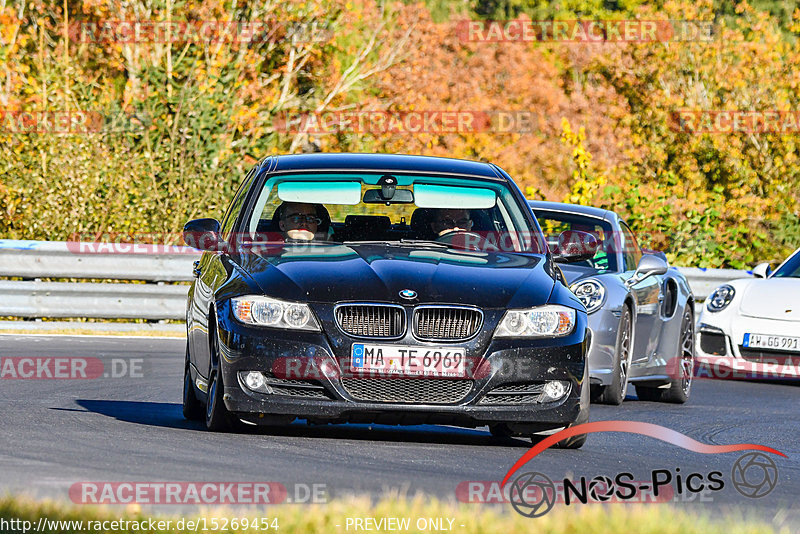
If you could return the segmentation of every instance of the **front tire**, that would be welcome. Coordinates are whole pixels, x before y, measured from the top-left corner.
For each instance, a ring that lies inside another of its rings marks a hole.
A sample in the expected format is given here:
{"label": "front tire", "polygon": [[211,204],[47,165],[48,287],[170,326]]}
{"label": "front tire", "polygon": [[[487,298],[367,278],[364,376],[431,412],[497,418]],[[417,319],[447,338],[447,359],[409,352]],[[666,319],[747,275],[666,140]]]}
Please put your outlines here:
{"label": "front tire", "polygon": [[211,354],[212,366],[214,361],[218,362],[216,368],[212,368],[209,379],[208,392],[208,399],[205,411],[205,420],[207,429],[211,431],[220,432],[227,432],[233,430],[237,427],[238,420],[230,413],[224,403],[224,390],[223,375],[221,367],[222,363],[218,358],[219,353],[218,344],[219,343],[215,329],[209,328],[209,335],[211,336],[212,348]]}
{"label": "front tire", "polygon": [[226,432],[231,431],[234,427],[234,418],[227,409],[224,403],[224,385],[222,381],[222,376],[220,370],[215,370],[209,382],[208,401],[205,412],[205,420],[207,429],[211,431],[220,432]]}
{"label": "front tire", "polygon": [[492,436],[499,439],[510,439],[516,436],[514,434],[505,423],[498,423],[496,424],[489,425],[489,429]]}
{"label": "front tire", "polygon": [[188,347],[187,342],[183,390],[183,400],[182,407],[183,415],[187,420],[196,421],[202,421],[204,418],[204,406],[197,398],[193,384],[191,379],[190,362]]}
{"label": "front tire", "polygon": [[601,403],[612,405],[620,405],[624,400],[627,392],[631,357],[632,323],[632,317],[630,308],[624,304],[617,333],[614,360],[614,368],[612,374],[612,381],[610,385],[604,387],[597,400]]}
{"label": "front tire", "polygon": [[[584,433],[564,439],[552,445],[552,448],[559,449],[580,449],[585,443],[587,439],[587,434]],[[533,435],[531,439],[532,444],[535,445],[544,439],[544,436]],[[574,424],[568,426],[568,428],[574,426]]]}

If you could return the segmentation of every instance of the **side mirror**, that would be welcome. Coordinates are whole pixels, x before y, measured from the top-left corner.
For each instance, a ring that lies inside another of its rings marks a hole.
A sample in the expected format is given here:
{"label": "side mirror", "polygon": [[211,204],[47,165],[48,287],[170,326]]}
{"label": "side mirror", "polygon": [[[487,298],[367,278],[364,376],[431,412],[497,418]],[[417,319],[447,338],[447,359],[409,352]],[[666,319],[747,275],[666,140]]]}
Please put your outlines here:
{"label": "side mirror", "polygon": [[189,221],[183,228],[183,238],[187,246],[201,250],[216,251],[224,249],[224,242],[221,237],[220,232],[220,223],[216,219],[210,218],[203,218]]}
{"label": "side mirror", "polygon": [[579,261],[588,260],[594,257],[599,246],[597,239],[591,234],[586,232],[566,230],[559,235],[557,246],[553,256],[554,261],[561,263],[570,263]]}
{"label": "side mirror", "polygon": [[764,262],[759,264],[753,268],[752,273],[754,277],[759,278],[768,278],[772,271],[769,263]]}
{"label": "side mirror", "polygon": [[651,276],[665,274],[669,268],[668,264],[665,260],[658,256],[650,254],[645,254],[642,257],[632,277],[628,279],[625,283],[628,288]]}

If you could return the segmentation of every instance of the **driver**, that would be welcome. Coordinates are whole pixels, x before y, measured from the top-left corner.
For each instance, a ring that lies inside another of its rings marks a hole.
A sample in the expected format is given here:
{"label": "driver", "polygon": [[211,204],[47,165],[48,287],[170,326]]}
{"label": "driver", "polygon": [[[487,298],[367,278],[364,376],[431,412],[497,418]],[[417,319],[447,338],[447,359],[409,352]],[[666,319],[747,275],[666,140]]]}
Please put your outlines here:
{"label": "driver", "polygon": [[440,209],[435,212],[430,224],[431,230],[439,237],[452,232],[458,231],[467,232],[471,231],[473,224],[467,209]]}
{"label": "driver", "polygon": [[317,207],[313,204],[292,202],[284,202],[279,208],[278,225],[279,229],[284,233],[286,237],[293,240],[310,241],[314,239],[322,220],[318,215]]}

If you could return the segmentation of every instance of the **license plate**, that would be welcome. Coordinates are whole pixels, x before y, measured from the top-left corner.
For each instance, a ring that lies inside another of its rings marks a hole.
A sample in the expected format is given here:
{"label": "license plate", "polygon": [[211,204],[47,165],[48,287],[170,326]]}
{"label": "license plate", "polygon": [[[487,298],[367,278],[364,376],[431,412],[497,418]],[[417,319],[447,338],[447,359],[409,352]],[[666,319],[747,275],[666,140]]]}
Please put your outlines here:
{"label": "license plate", "polygon": [[352,345],[351,356],[351,370],[390,375],[437,377],[465,377],[465,350],[461,348],[441,348],[363,344],[357,343]]}
{"label": "license plate", "polygon": [[796,351],[800,350],[800,337],[773,335],[769,335],[750,333],[744,333],[743,347],[750,348],[762,348],[774,350]]}

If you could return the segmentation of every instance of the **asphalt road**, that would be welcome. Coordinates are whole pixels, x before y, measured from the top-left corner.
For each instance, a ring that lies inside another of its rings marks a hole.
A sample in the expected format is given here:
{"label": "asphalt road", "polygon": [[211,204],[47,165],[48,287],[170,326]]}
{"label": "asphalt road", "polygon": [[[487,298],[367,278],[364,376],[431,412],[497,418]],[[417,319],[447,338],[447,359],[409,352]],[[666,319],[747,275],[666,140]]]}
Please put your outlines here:
{"label": "asphalt road", "polygon": [[[354,425],[309,426],[299,422],[283,429],[239,434],[213,434],[182,418],[180,406],[184,341],[179,339],[0,335],[0,370],[0,491],[24,492],[35,496],[69,500],[69,488],[81,481],[277,481],[286,486],[324,484],[328,495],[365,494],[377,498],[392,490],[412,495],[420,491],[447,499],[457,499],[456,488],[464,481],[498,481],[530,446],[528,441],[494,439],[487,430],[429,426],[401,427]],[[590,435],[586,445],[578,451],[546,450],[522,470],[538,471],[555,480],[630,472],[640,481],[652,480],[652,470],[663,469],[679,474],[721,472],[726,486],[718,492],[676,495],[676,506],[726,515],[757,516],[800,531],[800,514],[790,511],[800,494],[800,388],[797,384],[697,380],[689,404],[679,406],[637,401],[632,388],[623,407],[592,406],[591,420],[643,421],[665,426],[706,444],[756,443],[772,447],[786,454],[787,458],[773,456],[778,469],[777,487],[763,498],[745,498],[732,485],[732,468],[742,453],[700,454],[645,436],[615,432]],[[95,357],[104,363],[96,379],[9,379],[10,364],[19,372],[20,357]]]}

